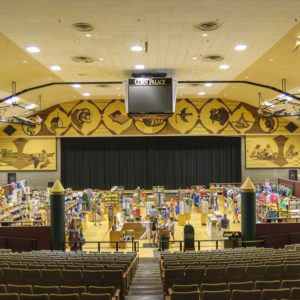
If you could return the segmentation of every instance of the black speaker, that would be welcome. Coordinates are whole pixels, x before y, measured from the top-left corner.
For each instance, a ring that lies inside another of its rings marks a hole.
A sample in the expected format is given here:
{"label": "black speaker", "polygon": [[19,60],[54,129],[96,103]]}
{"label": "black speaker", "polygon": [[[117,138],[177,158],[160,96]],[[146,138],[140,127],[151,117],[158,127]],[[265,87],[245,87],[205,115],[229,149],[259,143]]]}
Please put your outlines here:
{"label": "black speaker", "polygon": [[17,181],[16,177],[16,173],[7,173],[7,183],[10,184],[13,182],[16,182]]}
{"label": "black speaker", "polygon": [[54,184],[54,182],[48,182],[48,188],[52,188]]}
{"label": "black speaker", "polygon": [[297,170],[289,170],[289,179],[295,181],[297,181],[298,177],[297,176]]}

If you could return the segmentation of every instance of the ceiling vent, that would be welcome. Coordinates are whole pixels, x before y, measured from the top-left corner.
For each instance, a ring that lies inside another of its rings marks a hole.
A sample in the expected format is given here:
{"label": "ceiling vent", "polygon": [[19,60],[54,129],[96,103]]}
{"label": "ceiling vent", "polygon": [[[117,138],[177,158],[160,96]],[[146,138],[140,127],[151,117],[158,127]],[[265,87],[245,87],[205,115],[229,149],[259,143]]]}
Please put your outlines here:
{"label": "ceiling vent", "polygon": [[204,31],[212,31],[217,29],[222,25],[217,21],[206,21],[208,22],[203,22],[199,24],[196,26],[199,30]]}
{"label": "ceiling vent", "polygon": [[202,57],[202,60],[209,62],[218,62],[224,60],[224,57],[220,55],[216,54],[209,54],[211,55],[206,55]]}
{"label": "ceiling vent", "polygon": [[94,59],[90,57],[86,56],[75,56],[71,58],[74,62],[83,63],[90,63],[94,62]]}
{"label": "ceiling vent", "polygon": [[192,87],[196,87],[203,86],[203,84],[201,83],[189,83],[188,85]]}
{"label": "ceiling vent", "polygon": [[111,86],[108,84],[97,84],[96,87],[99,88],[108,88]]}
{"label": "ceiling vent", "polygon": [[87,23],[74,23],[72,26],[72,28],[78,31],[85,32],[93,31],[94,29],[94,28],[91,24]]}

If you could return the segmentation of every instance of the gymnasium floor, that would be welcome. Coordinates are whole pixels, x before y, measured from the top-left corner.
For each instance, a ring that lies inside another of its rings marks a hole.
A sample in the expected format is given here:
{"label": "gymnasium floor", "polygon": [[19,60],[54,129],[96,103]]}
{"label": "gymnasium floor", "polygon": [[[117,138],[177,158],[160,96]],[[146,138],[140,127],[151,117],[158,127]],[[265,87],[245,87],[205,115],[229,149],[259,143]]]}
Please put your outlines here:
{"label": "gymnasium floor", "polygon": [[[94,222],[86,221],[87,226],[85,232],[84,231],[85,240],[90,242],[97,241],[109,241],[109,235],[108,220],[107,215],[104,215],[103,219],[101,222],[102,225],[94,225]],[[195,240],[208,240],[207,230],[205,225],[201,225],[201,214],[192,209],[191,218],[190,223],[194,226],[195,232]],[[143,243],[149,243],[149,240],[145,239],[143,240],[139,240],[139,246],[140,244],[139,253],[139,257],[154,257],[157,253],[157,248],[143,248]],[[183,240],[183,226],[178,226],[177,222],[175,222],[175,240]],[[230,230],[237,231],[241,231],[240,224],[232,224],[233,216],[232,212],[227,214],[227,216],[230,221]],[[97,251],[97,244],[90,244],[88,243],[83,246],[83,250],[88,251]],[[211,242],[206,243],[206,245],[201,246],[201,250],[210,249],[215,249],[215,243]],[[170,243],[170,250],[179,250],[179,244],[177,243],[174,244]],[[101,251],[113,251],[113,249],[109,248],[109,244],[105,244],[107,248],[101,248]],[[220,199],[219,208],[220,211],[223,212],[223,204],[222,199]],[[142,216],[145,216],[145,209],[141,207]]]}

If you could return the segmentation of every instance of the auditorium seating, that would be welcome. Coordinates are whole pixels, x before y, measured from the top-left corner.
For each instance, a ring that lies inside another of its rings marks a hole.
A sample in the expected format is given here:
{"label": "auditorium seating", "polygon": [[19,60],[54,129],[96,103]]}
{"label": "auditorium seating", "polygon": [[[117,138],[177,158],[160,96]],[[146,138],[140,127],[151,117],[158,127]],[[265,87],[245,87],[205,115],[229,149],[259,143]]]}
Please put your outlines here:
{"label": "auditorium seating", "polygon": [[14,253],[0,249],[0,293],[6,293],[9,299],[30,299],[29,295],[34,295],[33,299],[71,299],[96,299],[94,295],[101,295],[101,299],[114,299],[123,298],[127,292],[137,267],[138,261],[138,257],[135,252],[121,253],[97,253],[50,251],[38,251]]}
{"label": "auditorium seating", "polygon": [[[247,300],[296,299],[300,300],[300,252],[299,247],[290,249],[246,248],[206,251],[172,252],[167,251],[161,253],[161,259],[160,263],[162,282],[163,280],[166,298],[171,300],[184,299],[184,293],[193,293],[193,299],[210,300],[236,300],[240,299]],[[180,284],[180,289],[178,292],[178,284]]]}

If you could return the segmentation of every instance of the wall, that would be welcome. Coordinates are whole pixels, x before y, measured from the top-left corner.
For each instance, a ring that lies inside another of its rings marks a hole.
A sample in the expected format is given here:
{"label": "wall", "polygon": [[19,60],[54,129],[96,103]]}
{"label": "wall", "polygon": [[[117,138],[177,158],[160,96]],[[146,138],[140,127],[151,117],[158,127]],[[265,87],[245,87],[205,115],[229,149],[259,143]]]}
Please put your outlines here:
{"label": "wall", "polygon": [[[47,188],[48,182],[54,181],[57,179],[61,180],[61,165],[60,138],[57,138],[57,170],[55,171],[41,171],[37,172],[33,171],[22,171],[16,172],[17,176],[17,181],[19,180],[26,179],[29,185],[32,189],[43,189]],[[7,172],[0,171],[0,186],[3,185],[7,184]],[[10,171],[13,172],[15,171]]]}
{"label": "wall", "polygon": [[[244,181],[248,176],[256,183],[261,183],[265,182],[265,179],[269,179],[271,183],[272,182],[277,182],[278,177],[279,178],[288,178],[289,174],[288,173],[289,169],[288,168],[282,169],[284,168],[278,169],[246,169],[245,166],[245,137],[242,137],[241,144],[241,154],[242,164],[241,162],[242,170],[242,181]],[[300,170],[298,167],[298,171],[299,175],[298,176],[300,175]]]}

